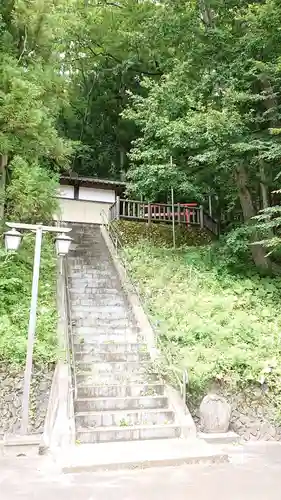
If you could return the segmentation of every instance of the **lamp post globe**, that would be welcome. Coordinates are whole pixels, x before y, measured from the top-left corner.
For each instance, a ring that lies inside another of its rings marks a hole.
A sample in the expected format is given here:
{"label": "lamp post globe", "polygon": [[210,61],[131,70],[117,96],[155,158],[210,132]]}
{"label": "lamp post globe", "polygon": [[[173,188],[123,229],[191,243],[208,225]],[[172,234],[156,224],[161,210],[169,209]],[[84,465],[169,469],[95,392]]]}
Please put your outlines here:
{"label": "lamp post globe", "polygon": [[14,228],[4,233],[5,247],[7,251],[17,251],[21,242],[22,234]]}
{"label": "lamp post globe", "polygon": [[59,256],[63,256],[68,254],[72,240],[70,237],[62,233],[63,234],[59,234],[56,238],[56,247],[57,253]]}

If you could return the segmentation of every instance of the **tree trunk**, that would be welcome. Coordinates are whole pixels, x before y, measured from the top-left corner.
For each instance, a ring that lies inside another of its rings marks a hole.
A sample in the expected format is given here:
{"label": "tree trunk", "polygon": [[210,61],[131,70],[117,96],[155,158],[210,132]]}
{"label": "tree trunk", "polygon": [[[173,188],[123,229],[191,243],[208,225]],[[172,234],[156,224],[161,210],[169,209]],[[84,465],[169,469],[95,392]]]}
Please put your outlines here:
{"label": "tree trunk", "polygon": [[268,208],[269,204],[268,190],[266,174],[265,173],[265,168],[263,160],[260,160],[259,164],[260,174],[260,185],[262,201],[262,207],[263,209]]}
{"label": "tree trunk", "polygon": [[8,162],[8,158],[7,155],[0,155],[0,219],[1,221],[4,217],[5,196],[6,176],[6,167]]}
{"label": "tree trunk", "polygon": [[204,0],[199,0],[199,6],[201,14],[201,17],[204,23],[207,27],[212,27],[213,23],[213,13],[210,7],[208,6],[206,1]]}
{"label": "tree trunk", "polygon": [[[244,167],[240,166],[236,171],[236,179],[240,201],[242,209],[245,222],[249,224],[253,223],[252,219],[256,214],[253,203],[251,194],[247,186],[247,173]],[[266,252],[264,248],[260,245],[251,245],[251,251],[253,260],[255,265],[263,271],[267,271],[271,269],[271,264],[266,256]],[[257,241],[258,238],[256,232],[250,237],[253,242]]]}

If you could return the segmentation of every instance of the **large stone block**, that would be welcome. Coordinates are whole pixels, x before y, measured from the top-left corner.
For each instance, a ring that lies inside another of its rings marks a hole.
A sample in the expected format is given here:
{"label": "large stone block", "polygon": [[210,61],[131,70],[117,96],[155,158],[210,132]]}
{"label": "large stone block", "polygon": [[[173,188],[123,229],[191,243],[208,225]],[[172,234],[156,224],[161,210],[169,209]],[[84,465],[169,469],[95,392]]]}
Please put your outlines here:
{"label": "large stone block", "polygon": [[207,433],[223,433],[228,431],[229,427],[230,420],[231,414],[231,407],[225,398],[216,394],[207,394],[203,399],[200,406],[200,426],[202,430]]}

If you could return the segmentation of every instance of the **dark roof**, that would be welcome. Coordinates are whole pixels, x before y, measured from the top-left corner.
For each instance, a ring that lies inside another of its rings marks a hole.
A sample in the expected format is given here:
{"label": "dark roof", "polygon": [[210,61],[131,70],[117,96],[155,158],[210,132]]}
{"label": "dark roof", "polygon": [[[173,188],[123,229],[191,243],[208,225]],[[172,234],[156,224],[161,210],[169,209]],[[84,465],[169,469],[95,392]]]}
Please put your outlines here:
{"label": "dark roof", "polygon": [[60,183],[63,185],[78,185],[88,187],[90,187],[94,185],[100,185],[98,186],[105,189],[109,187],[116,188],[124,188],[126,187],[126,183],[124,181],[120,181],[104,179],[99,179],[91,177],[84,177],[73,175],[65,176],[67,175],[62,175],[60,178]]}

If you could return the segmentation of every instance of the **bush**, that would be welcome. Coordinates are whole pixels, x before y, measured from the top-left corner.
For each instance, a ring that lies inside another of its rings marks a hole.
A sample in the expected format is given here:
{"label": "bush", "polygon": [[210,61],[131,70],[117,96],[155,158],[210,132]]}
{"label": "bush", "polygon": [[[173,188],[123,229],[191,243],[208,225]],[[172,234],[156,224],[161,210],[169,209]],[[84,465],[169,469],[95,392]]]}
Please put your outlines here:
{"label": "bush", "polygon": [[234,274],[227,269],[218,257],[215,263],[209,260],[210,248],[187,248],[177,252],[170,249],[156,248],[149,244],[144,244],[126,248],[125,254],[130,266],[132,274],[146,305],[147,311],[155,328],[167,346],[178,350],[178,365],[189,369],[190,385],[192,393],[204,392],[214,381],[220,384],[225,384],[234,390],[243,387],[257,385],[269,393],[275,403],[280,400],[281,350],[280,328],[281,324],[281,284],[279,279],[261,277],[256,274],[241,275]]}
{"label": "bush", "polygon": [[[22,365],[25,361],[27,342],[27,335],[29,316],[31,292],[34,247],[34,235],[25,236],[19,252],[15,254],[8,254],[0,247],[0,294],[1,298],[0,305],[0,361],[6,362],[10,364]],[[42,249],[37,317],[36,339],[34,349],[34,362],[46,364],[55,360],[57,356],[56,335],[57,314],[56,309],[56,262],[53,242],[50,236],[44,234]]]}

